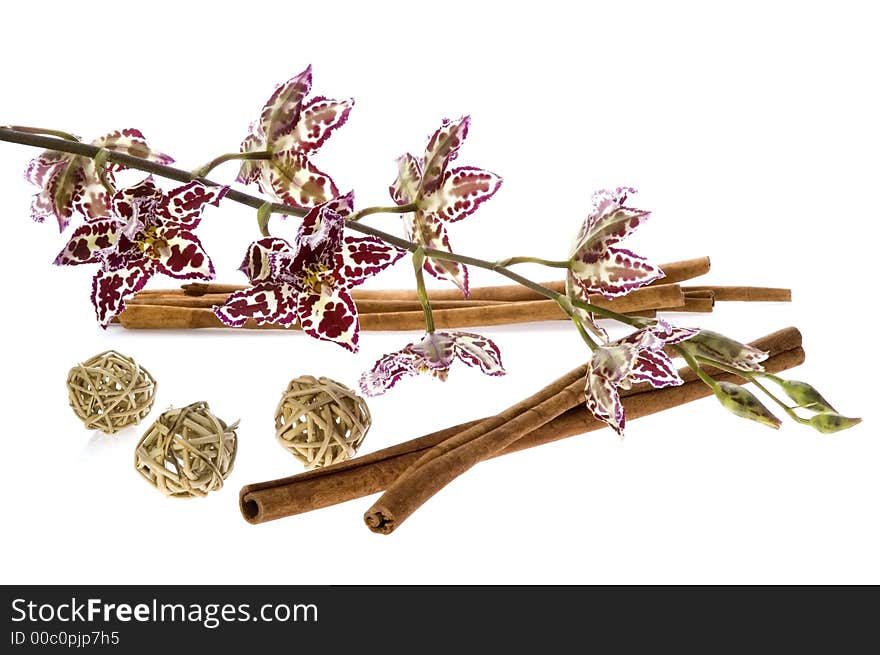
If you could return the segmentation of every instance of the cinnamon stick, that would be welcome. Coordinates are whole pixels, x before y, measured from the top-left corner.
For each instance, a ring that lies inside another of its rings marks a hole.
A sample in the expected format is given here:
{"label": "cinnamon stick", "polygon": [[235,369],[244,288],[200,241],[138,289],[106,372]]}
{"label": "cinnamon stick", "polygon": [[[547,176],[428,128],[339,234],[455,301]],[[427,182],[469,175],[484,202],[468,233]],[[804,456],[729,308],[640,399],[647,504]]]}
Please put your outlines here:
{"label": "cinnamon stick", "polygon": [[[510,446],[524,435],[535,430],[582,402],[584,381],[578,380],[552,397],[533,406],[502,425],[481,433],[477,428],[457,434],[427,451],[402,475],[395,481],[366,513],[364,519],[371,530],[385,534],[391,532],[419,507],[447,484],[479,462],[492,456]],[[789,343],[793,338],[800,341],[800,334],[781,335],[776,335]]]}
{"label": "cinnamon stick", "polygon": [[791,289],[783,288],[738,286],[688,286],[683,288],[686,294],[693,291],[712,291],[716,300],[721,301],[770,302],[791,302]]}
{"label": "cinnamon stick", "polygon": [[[317,509],[379,492],[385,489],[429,449],[445,440],[487,419],[482,419],[449,428],[335,465],[272,481],[247,485],[240,491],[240,508],[245,519],[255,524]],[[622,396],[633,395],[632,401],[624,401],[630,419],[705,396],[710,392],[701,381],[696,380],[688,368],[681,371],[686,384],[669,390],[640,392],[635,389],[622,391]],[[498,454],[505,454],[599,428],[605,425],[591,418],[588,412],[580,404],[540,428],[529,433]],[[768,371],[777,372],[796,365],[802,361],[803,355],[799,348],[801,336],[792,327],[753,342],[758,347],[769,349],[771,356],[764,364]],[[657,408],[643,414],[641,407],[649,401],[657,405],[644,406]],[[676,390],[677,395],[672,399],[668,393]],[[735,379],[718,374],[719,379]],[[652,394],[649,399],[644,393]]]}
{"label": "cinnamon stick", "polygon": [[[707,256],[660,265],[666,276],[651,284],[656,285],[673,284],[698,277],[708,272],[710,268],[710,261]],[[476,287],[470,289],[469,300],[496,300],[508,302],[544,299],[540,294],[519,285],[502,285],[498,286]],[[384,300],[388,299],[405,300],[418,300],[417,292],[411,289],[389,290],[373,290],[355,289],[352,294],[355,300]],[[209,293],[228,293],[246,288],[240,285],[195,282],[182,285],[185,294],[197,296]],[[454,289],[443,290],[429,290],[429,297],[432,302],[436,300],[462,300],[461,291]],[[564,292],[564,281],[555,280],[541,284],[557,292]]]}
{"label": "cinnamon stick", "polygon": [[[212,293],[195,296],[185,294],[179,291],[170,290],[164,293],[150,293],[140,292],[127,301],[127,304],[154,305],[177,307],[206,308],[224,304],[230,295],[223,293]],[[356,300],[356,306],[359,314],[373,313],[382,313],[406,311],[421,311],[421,304],[417,301],[401,300],[389,300],[380,301],[370,300]],[[476,301],[459,299],[435,301],[431,304],[434,309],[471,308],[504,303],[502,301],[486,300]]]}
{"label": "cinnamon stick", "polygon": [[[435,325],[439,328],[454,328],[519,323],[567,318],[559,306],[553,300],[538,300],[438,310],[433,313]],[[131,329],[192,329],[226,327],[209,308],[196,308],[134,303],[126,306],[118,321],[125,327]],[[675,307],[684,305],[684,297],[679,285],[659,285],[644,287],[622,297],[611,300],[597,298],[595,304],[623,313],[665,307]],[[407,330],[421,330],[424,326],[424,317],[421,311],[401,311],[364,314],[359,317],[361,329],[398,331]],[[259,326],[248,320],[244,328],[287,329],[276,325]]]}

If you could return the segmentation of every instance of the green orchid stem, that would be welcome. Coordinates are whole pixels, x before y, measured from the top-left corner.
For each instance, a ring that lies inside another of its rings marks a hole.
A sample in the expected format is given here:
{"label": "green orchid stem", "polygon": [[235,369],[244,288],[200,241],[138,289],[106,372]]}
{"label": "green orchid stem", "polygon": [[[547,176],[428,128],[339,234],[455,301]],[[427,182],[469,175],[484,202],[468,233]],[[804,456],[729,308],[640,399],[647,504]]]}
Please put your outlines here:
{"label": "green orchid stem", "polygon": [[794,420],[802,424],[810,424],[810,421],[798,415],[795,410],[779,398],[764,386],[758,379],[758,377],[764,377],[778,383],[782,383],[782,379],[775,375],[759,371],[744,371],[713,360],[698,356],[696,357],[699,361],[729,373],[737,375],[751,382],[778,405]]}
{"label": "green orchid stem", "polygon": [[719,388],[718,383],[703,370],[698,362],[689,352],[677,345],[673,345],[672,347],[677,353],[683,357],[688,365],[695,373],[713,392],[717,392]]}
{"label": "green orchid stem", "polygon": [[571,319],[578,331],[581,337],[589,347],[591,351],[595,351],[599,346],[589,334],[583,324],[580,318],[575,311],[570,298],[561,294],[557,294],[556,301],[563,310]]}
{"label": "green orchid stem", "polygon": [[349,221],[357,221],[369,215],[381,213],[393,213],[402,214],[416,211],[419,207],[414,203],[398,206],[377,206],[365,208],[358,211],[348,218]]}
{"label": "green orchid stem", "polygon": [[269,160],[273,154],[267,150],[247,152],[228,153],[218,156],[203,166],[193,170],[192,174],[197,178],[205,177],[215,168],[221,164],[228,161],[239,160]]}
{"label": "green orchid stem", "polygon": [[79,142],[79,139],[75,136],[69,133],[63,131],[51,129],[25,126],[11,125],[1,129],[8,129],[27,134],[40,135],[45,135],[57,137],[69,141]]}
{"label": "green orchid stem", "polygon": [[426,327],[426,331],[429,335],[434,332],[435,328],[432,310],[427,290],[425,285],[423,269],[425,258],[424,248],[417,248],[413,253],[412,259],[417,285],[417,289],[418,297],[422,307],[424,315]]}
{"label": "green orchid stem", "polygon": [[[469,256],[428,248],[359,222],[351,217],[346,222],[348,227],[363,234],[374,236],[399,248],[412,252],[422,247],[425,257],[457,262],[493,271],[547,298],[559,302],[559,298],[565,296],[539,284],[497,263]],[[88,157],[94,159],[102,149],[89,144],[49,136],[31,131],[17,130],[0,126],[0,140]],[[108,149],[106,161],[149,173],[183,183],[197,180],[208,186],[222,186],[216,182],[184,170]],[[268,209],[263,208],[267,203],[266,199],[229,188],[224,198],[266,212],[301,217],[306,216],[307,210],[279,203],[270,203]],[[636,327],[646,326],[645,319],[623,315],[573,298],[567,298],[574,307]],[[358,213],[362,216],[387,210],[396,213],[415,209],[414,204],[389,208],[367,208]]]}
{"label": "green orchid stem", "polygon": [[518,264],[529,263],[539,264],[547,267],[568,269],[571,265],[570,260],[548,260],[536,257],[524,256],[517,256],[497,261],[496,263],[500,266],[506,267]]}

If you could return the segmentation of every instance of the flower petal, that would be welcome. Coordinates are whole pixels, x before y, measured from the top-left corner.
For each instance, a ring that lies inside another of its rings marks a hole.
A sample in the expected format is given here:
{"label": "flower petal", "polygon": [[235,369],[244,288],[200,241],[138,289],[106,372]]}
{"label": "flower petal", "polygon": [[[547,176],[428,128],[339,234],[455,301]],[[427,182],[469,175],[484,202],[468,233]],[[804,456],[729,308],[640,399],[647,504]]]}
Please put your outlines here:
{"label": "flower petal", "polygon": [[354,99],[338,100],[327,99],[321,96],[316,96],[303,105],[302,109],[293,134],[295,143],[295,149],[302,153],[314,152],[327,140],[332,132],[346,122],[354,103]]}
{"label": "flower petal", "polygon": [[581,251],[572,263],[568,278],[574,283],[574,288],[583,300],[587,300],[590,293],[599,293],[608,299],[624,295],[640,287],[664,276],[663,272],[644,258],[628,250],[610,247],[599,253],[590,250]]}
{"label": "flower petal", "polygon": [[666,353],[661,350],[642,349],[639,354],[631,373],[629,379],[635,382],[645,381],[655,388],[680,385],[684,382],[680,377],[672,361]]}
{"label": "flower petal", "polygon": [[156,205],[156,214],[166,220],[175,222],[189,229],[193,229],[199,224],[204,205],[209,203],[218,206],[220,200],[229,190],[229,186],[208,186],[198,181],[193,181],[178,187],[163,195]]}
{"label": "flower petal", "polygon": [[493,173],[474,167],[460,167],[446,171],[441,186],[434,192],[420,199],[419,206],[427,213],[432,213],[440,219],[449,222],[454,222],[469,216],[485,201],[492,197],[502,183],[502,179]]}
{"label": "flower petal", "polygon": [[275,154],[271,160],[261,161],[259,184],[264,193],[272,194],[284,203],[299,207],[310,208],[325,202],[338,195],[338,189],[330,176],[320,170],[311,163],[305,155],[291,150],[285,150]]}
{"label": "flower petal", "polygon": [[99,261],[99,253],[113,246],[117,241],[121,226],[118,221],[110,220],[99,220],[86,223],[76,228],[73,232],[68,243],[53,261],[57,265],[75,265],[87,263],[93,263]]}
{"label": "flower petal", "polygon": [[144,258],[129,262],[127,267],[113,270],[99,270],[93,278],[91,298],[99,323],[106,328],[113,318],[122,312],[125,306],[125,300],[143,288],[153,272],[152,263]]}
{"label": "flower petal", "polygon": [[159,271],[174,278],[181,279],[194,279],[209,280],[214,278],[215,274],[213,264],[198,238],[191,231],[174,227],[172,228],[161,228],[157,233],[164,246],[152,245],[147,252],[151,252],[156,258],[156,266]]}
{"label": "flower petal", "polygon": [[295,128],[300,116],[302,101],[311,88],[311,66],[308,66],[305,70],[278,87],[263,107],[260,118],[260,123],[267,144],[271,149],[279,138],[292,133]]}
{"label": "flower petal", "polygon": [[[257,182],[261,174],[262,166],[266,164],[266,161],[260,160],[242,160],[240,165],[239,174],[234,181],[244,184],[248,184]],[[265,150],[265,141],[263,136],[252,132],[244,139],[240,145],[240,152],[244,153]],[[252,131],[255,126],[251,126]]]}
{"label": "flower petal", "polygon": [[54,168],[49,168],[38,174],[43,181],[43,187],[40,192],[34,195],[31,204],[31,218],[40,224],[50,217],[56,217],[60,230],[63,231],[69,222],[72,212],[68,209],[56,214],[55,197],[55,190],[65,168],[65,162],[59,162]]}
{"label": "flower petal", "polygon": [[139,183],[119,190],[115,193],[111,201],[111,207],[113,214],[124,219],[131,219],[134,215],[134,206],[136,201],[158,201],[162,196],[162,192],[156,185],[152,175],[150,175]]}
{"label": "flower petal", "polygon": [[305,333],[317,339],[331,341],[340,345],[349,351],[356,352],[358,348],[359,325],[356,307],[350,295],[344,290],[337,289],[327,294],[304,294],[300,296],[297,312],[301,327]]}
{"label": "flower petal", "polygon": [[[78,180],[73,190],[71,201],[73,208],[89,220],[104,218],[110,216],[110,195],[99,177],[93,161],[87,159],[82,166],[82,175],[78,176]],[[113,176],[110,170],[105,172],[112,182]]]}
{"label": "flower petal", "polygon": [[444,119],[440,128],[434,132],[427,145],[423,162],[423,173],[421,182],[420,195],[424,196],[432,193],[438,189],[443,181],[443,177],[449,162],[457,157],[457,152],[467,135],[470,119],[467,115],[455,121]]}
{"label": "flower petal", "polygon": [[615,385],[605,377],[591,371],[588,377],[585,392],[586,405],[589,410],[596,418],[609,424],[621,436],[625,426],[625,411]]}
{"label": "flower petal", "polygon": [[245,324],[247,319],[254,319],[258,325],[273,324],[288,326],[294,322],[296,313],[297,295],[290,285],[282,283],[261,282],[249,288],[231,293],[223,305],[213,307],[214,314],[225,324],[231,327],[239,327]]}
{"label": "flower petal", "polygon": [[620,241],[630,234],[650,216],[650,212],[623,206],[629,195],[635,193],[635,189],[628,187],[620,187],[614,190],[601,190],[594,193],[592,199],[592,209],[580,230],[576,239],[573,255],[583,248],[592,248],[598,252],[609,246]]}
{"label": "flower petal", "polygon": [[500,351],[493,341],[479,334],[460,332],[452,332],[453,338],[454,350],[457,357],[468,366],[480,368],[483,373],[492,376],[503,376],[506,372],[501,361]]}
{"label": "flower petal", "polygon": [[295,242],[295,255],[282,254],[272,260],[278,264],[278,274],[287,273],[299,278],[320,274],[338,279],[335,271],[342,243],[344,226],[344,215],[351,206],[353,195],[350,193],[345,196],[311,209],[302,220]]}
{"label": "flower petal", "polygon": [[[448,236],[444,224],[430,215],[418,211],[407,215],[404,220],[408,238],[416,243],[425,247],[451,252]],[[468,272],[466,266],[457,262],[426,257],[424,265],[424,270],[434,277],[441,280],[450,281],[461,289],[466,298],[468,294]]]}
{"label": "flower petal", "polygon": [[127,128],[120,130],[116,130],[93,141],[93,145],[120,152],[151,161],[166,165],[174,162],[174,158],[153,149],[148,145],[144,136],[137,128]]}
{"label": "flower petal", "polygon": [[420,160],[411,154],[407,153],[397,160],[398,168],[398,175],[394,182],[389,188],[389,192],[392,198],[397,205],[404,205],[414,202],[417,195],[422,173]]}
{"label": "flower petal", "polygon": [[252,284],[270,278],[272,272],[271,259],[272,253],[287,252],[293,252],[292,248],[288,242],[283,239],[273,237],[269,237],[251,243],[247,250],[239,270],[247,275]]}
{"label": "flower petal", "polygon": [[402,377],[416,374],[417,370],[414,362],[415,358],[412,354],[404,351],[399,351],[385,355],[378,360],[370,370],[363,373],[360,378],[359,385],[364,394],[368,396],[378,396],[392,388]]}
{"label": "flower petal", "polygon": [[356,286],[395,263],[404,255],[405,251],[372,236],[360,237],[347,237],[343,239],[342,249],[338,256],[336,269],[338,277],[349,288]]}
{"label": "flower petal", "polygon": [[50,176],[56,172],[59,167],[69,160],[73,156],[55,151],[44,151],[30,161],[25,171],[25,179],[32,184],[38,186],[43,187]]}

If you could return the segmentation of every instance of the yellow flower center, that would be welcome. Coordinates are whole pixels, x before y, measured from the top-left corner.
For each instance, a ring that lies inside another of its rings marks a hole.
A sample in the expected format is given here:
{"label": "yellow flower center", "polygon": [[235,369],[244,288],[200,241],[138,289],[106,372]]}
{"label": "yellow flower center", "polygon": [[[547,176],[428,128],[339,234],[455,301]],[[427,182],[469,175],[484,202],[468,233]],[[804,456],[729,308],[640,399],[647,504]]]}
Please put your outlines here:
{"label": "yellow flower center", "polygon": [[159,235],[156,226],[148,226],[141,231],[137,244],[141,252],[153,258],[158,258],[160,254],[167,253],[169,248],[168,243],[164,238]]}
{"label": "yellow flower center", "polygon": [[330,293],[333,289],[335,281],[331,270],[324,266],[318,263],[314,263],[302,270],[301,279],[304,287],[317,294],[326,295]]}

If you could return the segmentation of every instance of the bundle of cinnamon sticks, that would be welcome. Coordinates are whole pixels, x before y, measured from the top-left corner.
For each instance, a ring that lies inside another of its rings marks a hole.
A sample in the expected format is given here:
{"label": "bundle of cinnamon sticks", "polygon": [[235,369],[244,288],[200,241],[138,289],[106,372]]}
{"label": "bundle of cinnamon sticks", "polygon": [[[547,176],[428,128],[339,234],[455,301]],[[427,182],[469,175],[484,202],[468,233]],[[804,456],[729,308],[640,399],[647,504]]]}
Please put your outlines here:
{"label": "bundle of cinnamon sticks", "polygon": [[[372,531],[385,534],[392,532],[414,511],[444,486],[481,461],[605,427],[604,423],[593,418],[583,406],[586,366],[579,366],[533,395],[496,415],[458,425],[339,464],[286,478],[244,486],[240,493],[240,508],[244,519],[255,524],[305,512],[383,491],[382,495],[365,514],[365,522]],[[639,384],[621,392],[629,421],[710,395],[710,389],[688,369],[680,369],[684,385],[658,390]],[[755,340],[752,345],[767,351],[770,356],[763,364],[769,372],[778,372],[798,365],[804,361],[800,331],[790,327]],[[718,380],[734,380],[736,376],[707,369]]]}
{"label": "bundle of cinnamon sticks", "polygon": [[[790,301],[790,290],[774,288],[725,286],[683,286],[679,283],[706,274],[711,266],[707,256],[662,265],[666,278],[619,298],[610,301],[598,296],[590,298],[592,303],[621,313],[652,316],[658,311],[711,312],[716,301]],[[519,285],[474,287],[466,300],[457,289],[430,291],[435,325],[441,329],[508,324],[568,318],[555,302]],[[141,291],[129,300],[118,321],[123,327],[133,329],[188,329],[225,327],[214,314],[211,307],[225,303],[229,293],[244,288],[236,285],[205,283],[190,283],[179,289]],[[415,290],[355,290],[353,294],[358,310],[361,330],[388,331],[421,330],[424,326],[424,318]],[[543,285],[560,292],[564,290],[563,281],[551,281]],[[277,329],[276,325],[258,326],[249,320],[245,328]]]}

